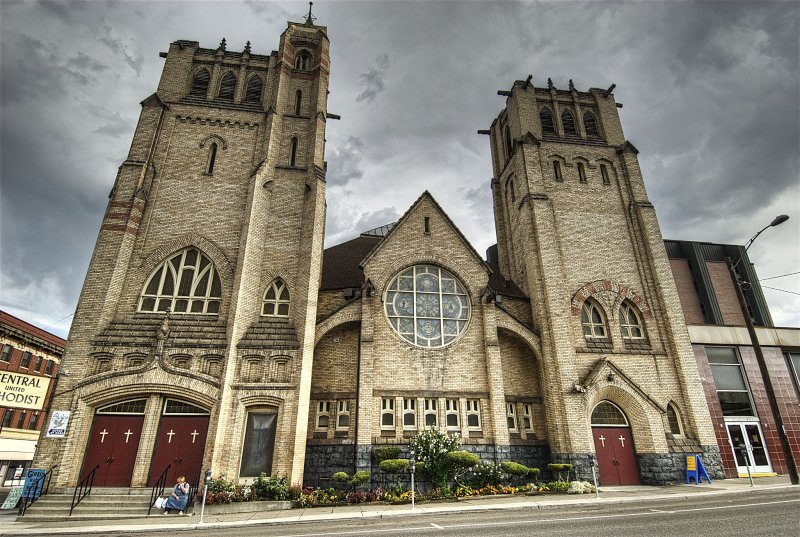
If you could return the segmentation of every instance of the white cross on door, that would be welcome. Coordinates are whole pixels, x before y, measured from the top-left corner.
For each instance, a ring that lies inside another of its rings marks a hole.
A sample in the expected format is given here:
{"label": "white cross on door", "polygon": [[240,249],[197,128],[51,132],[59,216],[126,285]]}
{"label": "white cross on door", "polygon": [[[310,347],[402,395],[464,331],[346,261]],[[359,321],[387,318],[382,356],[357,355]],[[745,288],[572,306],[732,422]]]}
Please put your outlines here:
{"label": "white cross on door", "polygon": [[168,439],[168,443],[171,444],[172,438],[176,433],[172,429],[167,433]]}
{"label": "white cross on door", "polygon": [[605,447],[605,437],[602,435],[597,439],[601,441],[602,447]]}
{"label": "white cross on door", "polygon": [[133,434],[130,428],[123,434],[124,434],[126,438],[125,443],[127,444],[129,441],[130,436]]}
{"label": "white cross on door", "polygon": [[105,436],[109,434],[107,430],[104,427],[103,431],[102,431],[99,433],[101,437],[101,443],[104,443],[105,437]]}
{"label": "white cross on door", "polygon": [[624,440],[625,440],[624,436],[620,435],[619,439],[621,443],[622,447],[624,447]]}
{"label": "white cross on door", "polygon": [[196,440],[196,438],[199,434],[196,429],[191,433],[192,439],[192,444],[194,444]]}

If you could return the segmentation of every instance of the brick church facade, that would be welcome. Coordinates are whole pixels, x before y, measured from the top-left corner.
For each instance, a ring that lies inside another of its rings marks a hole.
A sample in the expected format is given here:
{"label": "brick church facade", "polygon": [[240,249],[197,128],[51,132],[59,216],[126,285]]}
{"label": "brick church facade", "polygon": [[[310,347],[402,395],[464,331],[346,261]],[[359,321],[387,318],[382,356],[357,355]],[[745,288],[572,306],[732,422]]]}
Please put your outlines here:
{"label": "brick church facade", "polygon": [[202,469],[244,481],[263,473],[287,474],[294,483],[324,484],[334,471],[375,470],[371,450],[378,445],[407,445],[411,436],[428,425],[460,433],[464,447],[489,461],[513,460],[544,468],[548,462],[572,462],[577,477],[590,480],[593,464],[605,484],[656,483],[681,480],[685,454],[700,453],[712,474],[720,470],[719,452],[677,292],[653,206],[649,203],[633,145],[624,138],[612,92],[565,90],[518,81],[506,94],[506,105],[488,131],[495,177],[491,181],[498,243],[483,260],[431,195],[425,191],[399,221],[323,250],[325,215],[325,138],[330,47],[325,27],[291,22],[271,55],[228,51],[223,41],[215,50],[189,40],[171,43],[157,91],[144,102],[129,154],[118,170],[71,330],[62,368],[72,373],[62,379],[52,409],[72,411],[66,438],[42,438],[35,465],[55,469],[54,485],[69,487],[96,468],[95,486],[146,487],[165,472],[196,482]]}

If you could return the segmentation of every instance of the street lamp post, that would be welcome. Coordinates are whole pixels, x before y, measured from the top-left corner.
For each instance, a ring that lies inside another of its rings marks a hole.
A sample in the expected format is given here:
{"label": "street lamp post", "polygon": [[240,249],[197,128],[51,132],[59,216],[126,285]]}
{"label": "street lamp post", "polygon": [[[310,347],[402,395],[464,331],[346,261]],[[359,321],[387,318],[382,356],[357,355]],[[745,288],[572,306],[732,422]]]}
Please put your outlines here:
{"label": "street lamp post", "polygon": [[[736,271],[736,267],[742,260],[742,256],[734,263],[730,257],[726,259],[731,276],[735,284],[737,296],[747,327],[752,345],[759,367],[764,384],[766,393],[775,422],[792,485],[799,485],[797,469],[788,440],[770,376],[745,299],[742,286],[743,282]],[[745,252],[760,234],[768,228],[777,226],[790,218],[786,215],[779,215],[768,225],[763,228],[750,239],[745,247]]]}

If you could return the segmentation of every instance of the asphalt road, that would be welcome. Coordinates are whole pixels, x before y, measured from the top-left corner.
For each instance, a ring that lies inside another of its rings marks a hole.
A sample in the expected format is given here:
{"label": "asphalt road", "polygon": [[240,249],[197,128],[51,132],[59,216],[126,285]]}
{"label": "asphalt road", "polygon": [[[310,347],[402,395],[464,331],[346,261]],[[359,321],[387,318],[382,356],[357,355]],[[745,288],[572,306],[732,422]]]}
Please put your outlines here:
{"label": "asphalt road", "polygon": [[[664,500],[585,506],[534,509],[530,508],[505,510],[413,515],[379,519],[333,520],[309,523],[209,528],[202,530],[170,531],[181,536],[210,536],[225,535],[270,537],[373,536],[397,536],[470,537],[539,535],[551,537],[607,537],[650,536],[661,537],[694,536],[800,536],[800,489],[783,489],[778,491],[763,491],[715,496],[694,496],[689,499],[679,498]],[[118,537],[126,534],[123,528],[118,532],[106,534]]]}

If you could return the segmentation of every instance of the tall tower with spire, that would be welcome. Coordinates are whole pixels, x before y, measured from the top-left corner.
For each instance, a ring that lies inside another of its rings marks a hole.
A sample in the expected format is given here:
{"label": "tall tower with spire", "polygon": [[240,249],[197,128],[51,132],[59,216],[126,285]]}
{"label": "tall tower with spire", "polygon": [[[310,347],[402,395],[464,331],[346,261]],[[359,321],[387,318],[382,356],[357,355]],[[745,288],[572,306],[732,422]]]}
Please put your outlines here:
{"label": "tall tower with spire", "polygon": [[36,466],[49,468],[57,465],[54,484],[71,487],[96,467],[95,486],[147,486],[167,471],[169,481],[182,474],[194,484],[201,469],[212,468],[215,475],[255,477],[262,473],[286,474],[299,483],[303,473],[317,298],[325,226],[325,134],[330,63],[327,28],[315,24],[310,12],[304,23],[288,23],[276,51],[266,55],[253,52],[250,42],[233,52],[224,38],[216,48],[202,48],[198,42],[179,40],[169,46],[157,91],[145,99],[129,152],[116,176],[75,316],[64,361],[70,374],[61,379],[52,408],[72,412],[65,438],[44,438],[39,447]]}

